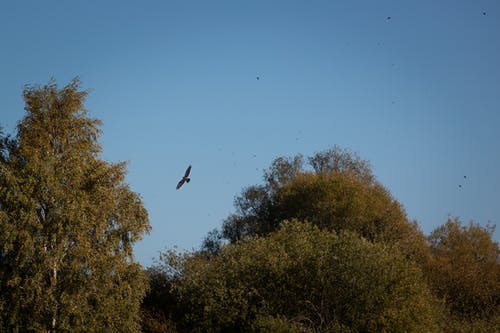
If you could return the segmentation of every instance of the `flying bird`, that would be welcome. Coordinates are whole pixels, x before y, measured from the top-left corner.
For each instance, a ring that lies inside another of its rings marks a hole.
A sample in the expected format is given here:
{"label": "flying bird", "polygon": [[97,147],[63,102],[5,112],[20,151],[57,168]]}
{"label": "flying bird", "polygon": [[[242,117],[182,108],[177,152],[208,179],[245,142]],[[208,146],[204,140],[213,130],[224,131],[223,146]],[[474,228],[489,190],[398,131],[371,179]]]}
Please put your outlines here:
{"label": "flying bird", "polygon": [[189,183],[190,181],[189,175],[191,170],[191,166],[190,164],[187,168],[183,177],[178,183],[176,187],[177,191],[185,182]]}

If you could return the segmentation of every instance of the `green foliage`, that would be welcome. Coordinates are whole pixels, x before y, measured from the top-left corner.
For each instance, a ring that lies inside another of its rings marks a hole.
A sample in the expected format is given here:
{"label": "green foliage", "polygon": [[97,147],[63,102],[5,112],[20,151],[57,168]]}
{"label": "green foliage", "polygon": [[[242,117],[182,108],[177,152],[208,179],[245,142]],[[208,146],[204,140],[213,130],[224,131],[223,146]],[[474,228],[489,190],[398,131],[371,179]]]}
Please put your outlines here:
{"label": "green foliage", "polygon": [[463,318],[463,316],[449,314],[443,318],[440,326],[442,332],[447,333],[487,333],[498,332],[500,325],[500,312],[488,318]]}
{"label": "green foliage", "polygon": [[156,308],[164,317],[176,323],[178,331],[211,332],[490,332],[498,331],[499,319],[500,276],[498,244],[491,239],[493,227],[483,228],[473,223],[464,228],[457,219],[449,221],[426,238],[415,223],[408,220],[403,208],[373,176],[369,164],[350,152],[335,147],[316,154],[307,160],[313,171],[305,168],[303,156],[276,159],[264,174],[265,184],[247,187],[235,201],[236,212],[227,218],[221,232],[214,230],[205,239],[200,252],[179,254],[170,252],[163,255],[163,266],[155,267],[169,287],[162,289],[170,303]]}
{"label": "green foliage", "polygon": [[206,253],[207,255],[214,254],[218,254],[220,251],[223,244],[223,237],[221,233],[218,229],[212,229],[214,230],[210,231],[204,239],[202,243],[202,251]]}
{"label": "green foliage", "polygon": [[133,261],[132,246],[149,228],[147,213],[138,195],[130,190],[125,181],[125,163],[112,164],[99,159],[101,149],[98,143],[100,121],[88,117],[83,105],[87,93],[81,90],[77,79],[60,90],[53,81],[44,86],[28,86],[23,90],[26,114],[18,126],[18,133],[14,139],[2,136],[0,153],[0,306],[0,323],[5,331],[135,332],[139,330],[139,305],[146,288],[146,280],[140,266]]}
{"label": "green foliage", "polygon": [[337,146],[335,146],[330,149],[318,152],[307,160],[317,174],[345,173],[346,172],[351,173],[361,180],[369,183],[375,180],[371,170],[371,167],[368,161],[364,160],[357,154],[346,149],[342,149]]}
{"label": "green foliage", "polygon": [[498,243],[492,240],[493,227],[484,228],[477,224],[471,222],[468,226],[463,226],[458,218],[448,220],[446,224],[434,230],[429,237],[432,254],[432,258],[426,271],[432,288],[438,297],[443,298],[453,315],[470,319],[499,316],[500,312],[500,251]]}
{"label": "green foliage", "polygon": [[183,309],[183,315],[179,321],[183,330],[205,332],[232,332],[257,330],[268,331],[307,330],[325,332],[333,330],[359,332],[412,332],[433,331],[435,327],[435,309],[419,268],[401,254],[397,248],[370,242],[353,233],[345,231],[338,234],[296,221],[284,223],[282,228],[266,237],[250,238],[231,244],[223,246],[219,254],[208,258],[202,254],[183,255],[167,254],[164,258],[164,272],[171,271],[172,291]]}
{"label": "green foliage", "polygon": [[149,282],[149,288],[141,304],[142,314],[142,331],[145,333],[169,333],[177,332],[175,322],[175,314],[179,311],[178,306],[178,302],[174,295],[171,291],[172,287],[172,282],[168,273],[159,266],[155,267],[150,267],[146,272]]}
{"label": "green foliage", "polygon": [[409,222],[403,208],[379,182],[372,175],[369,163],[347,150],[336,147],[318,153],[308,159],[314,171],[305,170],[301,154],[293,158],[277,158],[265,175],[266,184],[247,187],[235,201],[236,212],[225,220],[222,231],[223,236],[233,242],[248,236],[266,235],[278,228],[283,221],[295,218],[308,221],[321,228],[338,231],[345,230],[353,231],[370,240],[398,244],[405,254],[421,263],[428,259],[428,250],[425,238],[415,222]]}
{"label": "green foliage", "polygon": [[281,316],[277,317],[267,316],[258,316],[254,322],[251,330],[255,332],[283,333],[298,333],[313,332],[312,330],[307,328],[306,326],[296,322],[293,322]]}
{"label": "green foliage", "polygon": [[141,312],[141,331],[144,333],[177,333],[176,325],[170,320],[164,318],[163,312],[155,312],[146,310]]}
{"label": "green foliage", "polygon": [[396,239],[400,236],[392,233],[399,233],[401,226],[407,222],[403,211],[397,202],[393,200],[387,190],[378,184],[367,184],[360,182],[353,174],[332,173],[328,176],[323,174],[301,173],[281,188],[277,195],[276,204],[282,219],[292,217],[307,220],[320,227],[332,230],[352,230],[371,240]]}

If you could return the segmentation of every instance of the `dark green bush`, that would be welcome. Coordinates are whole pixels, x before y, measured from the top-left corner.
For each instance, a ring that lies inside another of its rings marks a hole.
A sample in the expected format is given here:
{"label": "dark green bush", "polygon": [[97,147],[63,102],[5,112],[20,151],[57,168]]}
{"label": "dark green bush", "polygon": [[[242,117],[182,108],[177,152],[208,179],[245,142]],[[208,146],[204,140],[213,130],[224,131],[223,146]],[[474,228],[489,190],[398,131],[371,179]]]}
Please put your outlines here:
{"label": "dark green bush", "polygon": [[285,223],[281,229],[267,237],[251,238],[223,247],[218,256],[192,255],[181,260],[171,254],[165,258],[165,265],[174,262],[178,265],[173,271],[180,273],[174,279],[173,289],[185,311],[181,324],[182,330],[206,332],[228,332],[251,331],[257,327],[279,328],[300,327],[314,331],[330,331],[334,328],[356,332],[427,332],[436,330],[436,308],[418,267],[402,255],[397,248],[370,242],[351,232],[334,233],[306,224],[296,221]]}

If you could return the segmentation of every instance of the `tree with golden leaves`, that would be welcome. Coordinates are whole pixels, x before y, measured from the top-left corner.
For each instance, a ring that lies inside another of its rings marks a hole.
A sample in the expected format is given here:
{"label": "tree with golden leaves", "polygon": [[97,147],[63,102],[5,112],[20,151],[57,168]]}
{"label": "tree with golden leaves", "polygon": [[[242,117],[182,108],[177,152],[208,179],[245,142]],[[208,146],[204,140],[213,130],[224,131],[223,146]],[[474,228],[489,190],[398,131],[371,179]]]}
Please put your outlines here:
{"label": "tree with golden leaves", "polygon": [[60,90],[54,81],[42,86],[26,86],[23,92],[26,114],[17,127],[17,134],[14,138],[1,134],[0,159],[0,331],[19,332],[33,331],[42,332],[139,332],[139,306],[146,289],[146,281],[140,266],[133,259],[133,246],[150,228],[147,213],[138,194],[134,193],[124,181],[126,170],[124,163],[109,163],[100,158],[101,147],[98,143],[100,121],[88,117],[83,105],[88,92],[81,89],[79,80],[75,79]]}

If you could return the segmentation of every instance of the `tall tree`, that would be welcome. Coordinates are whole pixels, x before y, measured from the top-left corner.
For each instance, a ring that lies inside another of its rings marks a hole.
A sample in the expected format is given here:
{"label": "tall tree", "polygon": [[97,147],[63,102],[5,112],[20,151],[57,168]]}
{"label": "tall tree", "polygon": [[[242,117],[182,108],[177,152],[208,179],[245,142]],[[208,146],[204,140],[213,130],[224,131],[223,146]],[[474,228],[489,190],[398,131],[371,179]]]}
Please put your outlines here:
{"label": "tall tree", "polygon": [[350,230],[372,241],[381,241],[392,244],[397,243],[405,254],[420,262],[427,260],[429,250],[424,236],[415,222],[409,221],[403,207],[373,176],[369,163],[350,151],[336,146],[332,148],[318,153],[307,159],[312,170],[306,169],[301,155],[291,158],[278,157],[264,175],[265,185],[251,186],[243,190],[242,194],[235,199],[236,213],[229,216],[224,222],[221,234],[227,239],[234,242],[247,236],[266,235],[278,229],[283,221],[295,218],[308,221],[322,228],[335,231]]}
{"label": "tall tree", "polygon": [[81,89],[79,80],[75,79],[60,90],[54,80],[43,86],[26,86],[23,93],[26,114],[17,127],[17,137],[2,136],[0,164],[0,308],[0,323],[6,331],[34,331],[51,332],[69,330],[76,332],[100,332],[105,331],[130,332],[139,331],[139,306],[146,289],[146,281],[140,266],[134,262],[132,247],[150,228],[147,213],[138,194],[134,193],[124,181],[126,171],[124,163],[110,163],[100,159],[101,146],[97,143],[100,121],[88,117],[83,105],[88,92]]}

